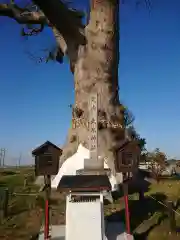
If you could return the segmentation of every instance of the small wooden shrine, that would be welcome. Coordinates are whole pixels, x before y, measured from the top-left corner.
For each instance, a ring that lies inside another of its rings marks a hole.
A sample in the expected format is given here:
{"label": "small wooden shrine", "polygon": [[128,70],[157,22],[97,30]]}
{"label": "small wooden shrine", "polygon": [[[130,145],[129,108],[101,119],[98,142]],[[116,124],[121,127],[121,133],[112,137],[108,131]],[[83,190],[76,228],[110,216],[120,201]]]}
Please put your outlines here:
{"label": "small wooden shrine", "polygon": [[32,151],[32,155],[35,156],[35,175],[38,176],[44,176],[44,185],[43,189],[45,190],[46,194],[45,199],[45,217],[44,236],[44,240],[50,239],[49,238],[49,218],[50,220],[49,214],[50,216],[49,209],[49,202],[51,190],[51,176],[57,174],[59,169],[59,158],[62,154],[62,150],[58,147],[49,141],[46,141],[46,142],[37,148]]}
{"label": "small wooden shrine", "polygon": [[46,142],[32,151],[32,155],[35,156],[35,172],[36,176],[52,175],[56,175],[58,173],[59,167],[59,159],[62,153],[62,150],[57,146],[49,141],[46,141]]}
{"label": "small wooden shrine", "polygon": [[115,168],[116,172],[122,172],[123,174],[130,173],[134,173],[138,170],[138,166],[140,155],[140,148],[137,141],[133,140],[125,140],[121,145],[119,148],[115,149],[116,157]]}

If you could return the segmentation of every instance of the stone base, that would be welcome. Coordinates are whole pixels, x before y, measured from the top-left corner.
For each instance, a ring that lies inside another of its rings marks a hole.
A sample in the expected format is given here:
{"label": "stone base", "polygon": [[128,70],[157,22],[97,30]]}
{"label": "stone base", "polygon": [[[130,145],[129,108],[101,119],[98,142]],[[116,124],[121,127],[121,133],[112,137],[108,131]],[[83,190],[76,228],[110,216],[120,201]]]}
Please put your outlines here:
{"label": "stone base", "polygon": [[76,174],[79,175],[105,175],[109,176],[111,172],[111,170],[107,168],[108,169],[80,169],[76,171]]}
{"label": "stone base", "polygon": [[106,222],[106,234],[105,232],[107,240],[134,240],[134,237],[133,236],[126,233],[125,231],[125,227],[124,223],[120,222]]}
{"label": "stone base", "polygon": [[[128,235],[125,231],[124,233],[124,224],[120,222],[112,222],[110,223],[106,223],[106,240],[134,240],[134,238],[132,235]],[[49,238],[52,240],[65,240],[65,225],[53,225],[51,228],[50,233],[51,237]],[[39,240],[44,240],[44,232],[43,227],[39,235]],[[85,240],[83,239],[78,239],[81,240]]]}
{"label": "stone base", "polygon": [[[53,225],[50,229],[50,238],[48,239],[53,240],[65,240],[65,225]],[[39,237],[38,239],[40,240],[44,240],[44,228],[42,228],[40,232]]]}

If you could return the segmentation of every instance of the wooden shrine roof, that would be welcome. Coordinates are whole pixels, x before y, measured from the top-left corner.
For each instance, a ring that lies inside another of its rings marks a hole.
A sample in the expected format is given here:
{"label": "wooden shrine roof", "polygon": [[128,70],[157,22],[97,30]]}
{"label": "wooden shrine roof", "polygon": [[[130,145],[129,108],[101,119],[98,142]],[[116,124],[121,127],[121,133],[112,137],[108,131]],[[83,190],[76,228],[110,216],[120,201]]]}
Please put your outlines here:
{"label": "wooden shrine roof", "polygon": [[111,190],[111,185],[109,181],[109,179],[107,175],[73,175],[75,176],[69,175],[64,175],[61,179],[61,180],[57,189],[57,190],[66,191],[94,191]]}
{"label": "wooden shrine roof", "polygon": [[57,146],[51,142],[50,141],[46,141],[45,143],[39,146],[35,149],[32,151],[32,155],[38,155],[42,150],[46,149],[50,146],[52,146],[52,147],[60,152],[60,155],[62,153],[62,149],[61,149]]}

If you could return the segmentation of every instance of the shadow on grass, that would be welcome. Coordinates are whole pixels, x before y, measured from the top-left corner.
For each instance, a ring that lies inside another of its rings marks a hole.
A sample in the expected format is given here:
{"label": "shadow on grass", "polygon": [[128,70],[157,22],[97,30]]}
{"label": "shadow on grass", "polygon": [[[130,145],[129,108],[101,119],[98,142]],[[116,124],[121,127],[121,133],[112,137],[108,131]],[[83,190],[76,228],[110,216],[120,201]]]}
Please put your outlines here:
{"label": "shadow on grass", "polygon": [[3,177],[4,176],[16,175],[17,174],[16,171],[6,170],[2,171],[0,171],[0,175]]}
{"label": "shadow on grass", "polygon": [[[149,191],[149,186],[150,188],[151,183],[146,180],[141,176],[138,177],[132,181],[129,181],[128,186],[128,192],[129,194],[133,194],[139,192],[144,192],[144,193]],[[113,192],[112,195],[113,199],[116,200],[122,197],[123,197],[124,193],[123,192],[123,186],[121,183],[119,186],[119,191]]]}
{"label": "shadow on grass", "polygon": [[[166,201],[166,196],[161,193],[157,193],[150,196],[154,197],[157,200],[156,202],[155,200],[149,197],[145,197],[143,201],[137,200],[129,200],[130,223],[131,227],[131,232],[134,232],[143,222],[143,230],[140,231],[140,234],[136,234],[137,239],[146,239],[146,237],[152,229],[160,224],[163,219],[167,218],[167,214],[165,212],[165,207],[160,204],[157,201],[160,201],[162,202]],[[106,217],[107,222],[108,221],[115,221],[113,222],[121,221],[125,223],[125,211],[124,209],[116,212]],[[154,219],[154,217],[150,220],[154,213],[155,213],[158,212],[162,213],[160,217]],[[144,221],[147,220],[149,221]]]}
{"label": "shadow on grass", "polygon": [[23,196],[23,197],[14,198],[14,201],[11,205],[11,201],[8,207],[8,216],[10,217],[21,214],[21,213],[26,212],[32,210],[36,205],[37,207],[36,200],[37,202],[36,198],[28,198]]}
{"label": "shadow on grass", "polygon": [[56,205],[57,206],[60,202],[60,200],[59,199],[55,199],[51,198],[50,201],[50,205]]}
{"label": "shadow on grass", "polygon": [[9,207],[8,213],[8,217],[12,217],[27,211],[30,209],[27,207],[26,206],[19,209],[15,206],[14,206],[10,208]]}
{"label": "shadow on grass", "polygon": [[135,233],[134,235],[134,239],[137,240],[147,240],[148,238],[149,233],[156,227],[160,225],[162,221],[163,221],[168,217],[164,215],[165,216],[161,216],[158,220],[157,223],[154,224],[149,227],[148,230],[145,231],[145,232],[138,234]]}
{"label": "shadow on grass", "polygon": [[39,238],[39,233],[35,234],[33,234],[30,238],[30,240],[38,240]]}
{"label": "shadow on grass", "polygon": [[[139,170],[136,178],[132,180],[129,181],[128,186],[128,191],[130,195],[136,193],[143,193],[148,192],[151,184],[151,182],[145,179],[151,178],[151,173],[144,170]],[[121,183],[119,186],[119,191],[113,192],[112,195],[113,199],[116,200],[122,197],[123,197],[123,187]],[[163,181],[163,182],[171,180],[174,181],[180,180],[180,175],[174,175],[170,177],[166,176],[162,176],[159,180],[159,181]]]}

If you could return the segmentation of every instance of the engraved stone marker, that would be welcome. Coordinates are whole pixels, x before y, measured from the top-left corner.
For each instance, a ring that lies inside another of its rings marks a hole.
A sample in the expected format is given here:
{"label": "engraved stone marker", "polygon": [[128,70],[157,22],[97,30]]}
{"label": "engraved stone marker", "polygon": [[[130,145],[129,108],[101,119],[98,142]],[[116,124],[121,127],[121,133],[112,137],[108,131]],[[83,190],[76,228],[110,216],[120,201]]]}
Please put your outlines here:
{"label": "engraved stone marker", "polygon": [[98,159],[98,97],[97,93],[94,93],[90,95],[89,106],[89,115],[90,113],[89,120],[89,145],[90,155],[90,159],[85,159],[84,164],[84,169],[98,170],[102,170],[104,167],[104,160],[101,158]]}
{"label": "engraved stone marker", "polygon": [[89,127],[90,133],[89,131],[90,137],[89,142],[90,154],[91,162],[92,160],[97,161],[98,159],[98,154],[97,156],[98,148],[98,129],[97,127],[98,123],[98,119],[97,115],[98,111],[98,99],[97,94],[93,94],[90,96],[89,109],[89,115],[90,113],[89,119],[90,129]]}

